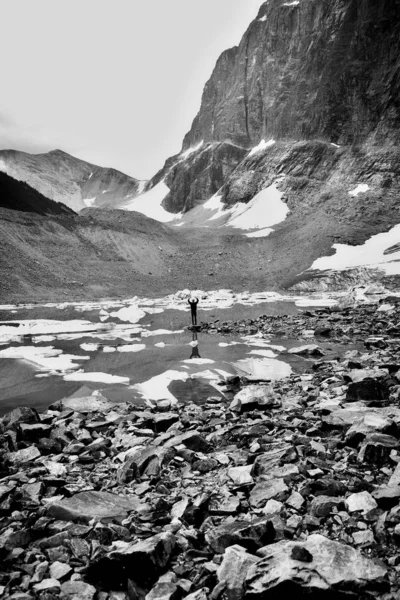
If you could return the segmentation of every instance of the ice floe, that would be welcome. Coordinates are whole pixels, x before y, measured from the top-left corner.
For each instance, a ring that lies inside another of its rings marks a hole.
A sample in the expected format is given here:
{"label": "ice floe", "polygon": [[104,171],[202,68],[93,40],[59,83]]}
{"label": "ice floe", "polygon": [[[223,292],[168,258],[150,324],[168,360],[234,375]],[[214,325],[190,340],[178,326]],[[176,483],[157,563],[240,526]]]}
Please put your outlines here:
{"label": "ice floe", "polygon": [[237,370],[239,374],[244,375],[249,378],[264,380],[278,380],[289,376],[292,371],[291,367],[287,363],[271,358],[246,358],[233,363],[233,365]]}
{"label": "ice floe", "polygon": [[170,370],[154,377],[143,383],[133,385],[132,388],[139,392],[145,398],[152,400],[160,400],[167,399],[176,404],[177,400],[168,389],[168,387],[172,381],[185,381],[189,378],[189,374],[185,372]]}
{"label": "ice floe", "polygon": [[58,374],[80,368],[81,366],[78,361],[85,361],[91,358],[87,356],[78,356],[67,354],[63,354],[63,351],[50,346],[46,347],[28,346],[11,347],[0,350],[0,359],[19,359],[29,363],[36,369],[42,371],[58,373]]}
{"label": "ice floe", "polygon": [[122,353],[126,353],[130,352],[135,353],[142,351],[146,349],[146,345],[142,344],[131,344],[127,345],[122,345],[117,347],[117,351]]}
{"label": "ice floe", "polygon": [[117,376],[106,373],[98,372],[87,372],[80,371],[64,375],[64,380],[69,381],[83,381],[100,383],[105,384],[129,384],[130,380],[128,377]]}

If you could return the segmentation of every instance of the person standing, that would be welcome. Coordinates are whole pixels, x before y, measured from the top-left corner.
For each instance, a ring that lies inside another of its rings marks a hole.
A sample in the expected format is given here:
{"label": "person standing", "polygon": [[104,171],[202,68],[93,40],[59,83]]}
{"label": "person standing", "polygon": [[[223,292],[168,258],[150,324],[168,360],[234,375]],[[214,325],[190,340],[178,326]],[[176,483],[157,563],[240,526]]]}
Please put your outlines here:
{"label": "person standing", "polygon": [[197,325],[197,306],[199,301],[198,298],[191,296],[188,300],[191,309],[192,325],[192,326],[196,327]]}

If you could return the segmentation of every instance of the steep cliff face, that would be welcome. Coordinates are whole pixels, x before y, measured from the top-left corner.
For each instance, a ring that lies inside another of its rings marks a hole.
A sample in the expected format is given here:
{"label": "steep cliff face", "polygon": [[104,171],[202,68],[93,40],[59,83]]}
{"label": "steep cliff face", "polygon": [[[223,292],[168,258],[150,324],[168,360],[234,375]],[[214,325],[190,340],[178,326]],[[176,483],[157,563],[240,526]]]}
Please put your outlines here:
{"label": "steep cliff face", "polygon": [[[184,140],[181,154],[168,160],[151,184],[164,179],[171,191],[163,203],[172,212],[187,210],[209,198],[231,177],[231,184],[224,189],[224,199],[228,204],[235,200],[247,201],[258,191],[260,183],[247,185],[243,193],[235,182],[238,177],[243,183],[243,174],[255,165],[248,163],[235,170],[252,149],[262,140],[275,140],[284,144],[292,159],[283,161],[286,167],[302,170],[299,159],[313,162],[314,151],[292,152],[293,144],[306,140],[314,140],[345,147],[350,154],[361,149],[367,155],[383,148],[396,160],[400,133],[400,2],[396,0],[302,0],[296,1],[270,0],[261,6],[258,16],[250,25],[239,46],[223,53],[205,87],[200,110]],[[276,156],[269,165],[270,150],[261,151],[256,155],[264,154],[267,158],[257,176],[260,180],[271,178],[283,168]],[[337,156],[322,169],[333,176],[341,161]],[[358,173],[349,173],[348,180],[357,179]],[[359,171],[363,167],[358,159]]]}
{"label": "steep cliff face", "polygon": [[77,212],[89,206],[101,208],[116,208],[128,198],[133,198],[138,195],[143,186],[141,182],[114,169],[99,167],[76,158],[60,150],[55,150],[48,153],[34,155],[12,150],[2,150],[0,154],[0,170],[19,180],[24,181],[45,196],[57,202],[61,202]]}

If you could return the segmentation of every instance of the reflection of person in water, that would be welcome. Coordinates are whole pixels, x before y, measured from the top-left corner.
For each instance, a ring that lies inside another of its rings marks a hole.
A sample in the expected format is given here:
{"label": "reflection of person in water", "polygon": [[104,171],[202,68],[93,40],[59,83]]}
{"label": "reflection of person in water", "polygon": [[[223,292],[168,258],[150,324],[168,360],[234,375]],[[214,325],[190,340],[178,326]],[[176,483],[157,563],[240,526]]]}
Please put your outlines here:
{"label": "reflection of person in water", "polygon": [[190,345],[192,348],[192,352],[190,358],[190,359],[197,358],[201,358],[199,354],[198,344],[197,337],[197,333],[195,332],[193,332],[192,343],[191,341]]}
{"label": "reflection of person in water", "polygon": [[192,296],[188,300],[191,309],[192,325],[192,326],[196,327],[197,325],[197,305],[199,301],[198,298],[196,298]]}

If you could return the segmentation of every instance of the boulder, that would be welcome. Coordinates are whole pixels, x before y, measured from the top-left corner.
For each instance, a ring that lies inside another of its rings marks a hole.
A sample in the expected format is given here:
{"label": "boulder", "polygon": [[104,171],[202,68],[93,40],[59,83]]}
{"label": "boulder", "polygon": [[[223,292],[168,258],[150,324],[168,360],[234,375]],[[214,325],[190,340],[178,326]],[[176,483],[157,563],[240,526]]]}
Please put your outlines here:
{"label": "boulder", "polygon": [[205,537],[208,544],[214,552],[222,553],[229,547],[235,545],[239,545],[251,552],[256,550],[266,544],[272,542],[275,538],[275,531],[271,520],[267,517],[263,517],[252,521],[235,521],[221,524],[219,527],[209,529],[206,533]]}
{"label": "boulder", "polygon": [[39,415],[35,409],[28,407],[18,407],[5,414],[2,418],[2,422],[4,426],[8,429],[13,428],[13,427],[22,423],[31,424],[39,423],[40,421]]}
{"label": "boulder", "polygon": [[233,467],[228,470],[228,475],[235,485],[243,485],[250,484],[254,483],[251,474],[252,468],[253,470],[253,465],[245,465],[247,466]]}
{"label": "boulder", "polygon": [[153,585],[169,562],[176,543],[176,537],[171,532],[163,532],[147,539],[133,542],[119,542],[104,556],[90,565],[87,574],[90,580],[99,582],[107,589],[119,589],[125,585],[128,579],[133,580],[139,587],[148,588]]}
{"label": "boulder", "polygon": [[373,510],[378,507],[377,503],[368,491],[362,491],[362,492],[351,494],[345,501],[346,510],[350,513],[357,512],[362,512],[363,515],[366,515],[369,511]]}
{"label": "boulder", "polygon": [[235,545],[227,548],[224,553],[221,565],[219,567],[217,573],[219,584],[224,584],[225,592],[227,600],[242,600],[244,593],[244,589],[243,584],[250,566],[254,565],[260,558],[246,552],[245,548],[239,545]]}
{"label": "boulder", "polygon": [[[386,567],[365,557],[356,549],[328,539],[319,534],[311,534],[305,542],[282,541],[263,548],[257,553],[264,557],[249,569],[244,583],[246,600],[263,600],[268,597],[284,598],[282,597],[301,598],[308,595],[319,600],[325,598],[334,598],[353,593],[357,599],[365,591],[385,589],[387,571]],[[305,552],[293,552],[296,547],[302,548]]]}
{"label": "boulder", "polygon": [[393,450],[398,448],[399,444],[397,439],[389,435],[377,433],[367,435],[361,446],[358,456],[358,462],[378,465],[387,464],[390,454]]}
{"label": "boulder", "polygon": [[304,345],[299,347],[295,347],[288,350],[289,355],[290,354],[294,354],[302,356],[322,356],[325,354],[324,353],[318,345],[314,344],[310,344],[308,345]]}
{"label": "boulder", "polygon": [[89,396],[85,397],[81,397],[64,399],[61,404],[63,409],[67,409],[85,414],[95,412],[100,412],[102,413],[115,408],[115,404],[112,403],[102,396]]}
{"label": "boulder", "polygon": [[277,403],[276,395],[271,386],[249,385],[236,394],[230,405],[230,410],[240,413],[253,410],[258,408],[262,409],[274,407]]}
{"label": "boulder", "polygon": [[376,412],[371,412],[364,415],[353,424],[347,432],[345,438],[347,445],[354,447],[357,447],[370,433],[384,433],[390,435],[397,435],[398,428],[395,422],[389,418]]}
{"label": "boulder", "polygon": [[107,492],[92,491],[80,492],[69,498],[54,502],[50,504],[47,510],[47,516],[53,518],[64,521],[83,522],[88,522],[94,518],[103,521],[109,521],[115,519],[120,520],[126,517],[128,512],[139,509],[140,503],[139,497],[133,496],[118,495]]}
{"label": "boulder", "polygon": [[36,446],[33,445],[26,448],[8,454],[8,461],[13,465],[17,466],[33,461],[42,455],[39,450]]}
{"label": "boulder", "polygon": [[96,588],[87,583],[77,580],[79,581],[69,581],[61,585],[61,589],[60,596],[61,600],[92,600],[96,592]]}
{"label": "boulder", "polygon": [[323,495],[315,497],[311,503],[310,511],[312,516],[319,518],[326,517],[331,513],[333,508],[339,509],[343,504],[343,498],[331,497]]}
{"label": "boulder", "polygon": [[282,478],[258,482],[251,492],[249,500],[251,505],[255,508],[263,508],[269,499],[276,499],[281,500],[288,495],[289,489]]}
{"label": "boulder", "polygon": [[360,400],[369,401],[381,401],[389,399],[389,389],[386,383],[381,379],[367,377],[359,381],[353,382],[349,385],[346,395],[346,401],[351,402]]}

